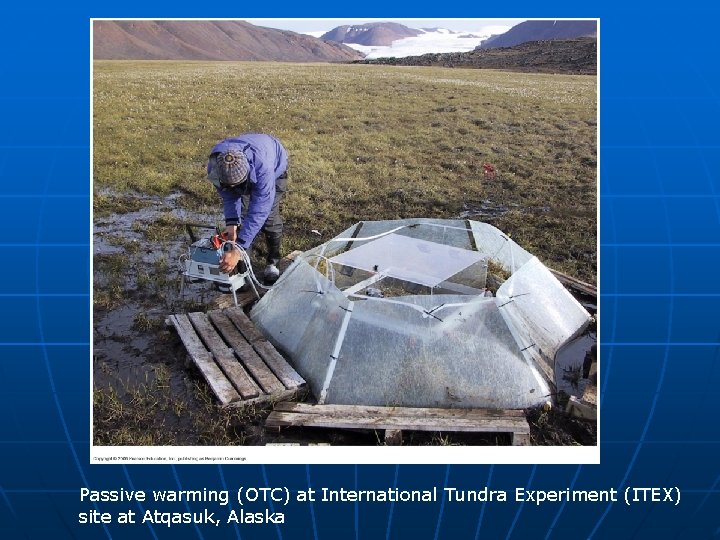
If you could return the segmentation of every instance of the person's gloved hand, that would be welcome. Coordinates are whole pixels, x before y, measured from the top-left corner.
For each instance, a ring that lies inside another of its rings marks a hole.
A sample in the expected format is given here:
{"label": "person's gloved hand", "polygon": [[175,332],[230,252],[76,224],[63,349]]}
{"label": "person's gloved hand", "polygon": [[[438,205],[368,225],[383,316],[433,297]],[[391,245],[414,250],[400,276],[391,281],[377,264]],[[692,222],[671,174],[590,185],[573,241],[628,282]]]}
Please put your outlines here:
{"label": "person's gloved hand", "polygon": [[224,251],[219,263],[219,268],[221,272],[228,274],[236,267],[241,258],[241,253],[239,249],[229,244],[224,245],[230,247],[230,250]]}

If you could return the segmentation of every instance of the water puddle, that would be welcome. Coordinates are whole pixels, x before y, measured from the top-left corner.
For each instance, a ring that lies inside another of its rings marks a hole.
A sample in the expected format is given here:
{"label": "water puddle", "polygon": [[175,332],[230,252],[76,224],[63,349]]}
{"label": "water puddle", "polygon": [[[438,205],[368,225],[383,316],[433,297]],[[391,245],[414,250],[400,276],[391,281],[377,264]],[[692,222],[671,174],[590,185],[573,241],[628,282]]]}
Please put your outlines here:
{"label": "water puddle", "polygon": [[522,208],[517,204],[511,204],[507,205],[489,200],[485,200],[479,203],[473,202],[463,202],[463,211],[456,217],[459,219],[472,219],[482,221],[503,216],[511,211],[519,211],[523,213],[546,213],[550,211],[550,207],[526,207]]}
{"label": "water puddle", "polygon": [[558,351],[555,358],[555,374],[557,390],[573,396],[581,397],[589,383],[588,374],[589,364],[596,352],[597,338],[595,332],[589,332],[569,342]]}
{"label": "water puddle", "polygon": [[485,200],[480,203],[463,203],[463,211],[459,214],[458,218],[463,219],[468,219],[470,218],[480,220],[491,218],[499,217],[509,212],[512,208],[510,206],[497,203],[489,200]]}
{"label": "water puddle", "polygon": [[[218,214],[191,212],[177,206],[181,193],[163,197],[134,194],[118,194],[105,190],[102,196],[132,198],[131,206],[138,209],[122,214],[94,217],[93,232],[94,277],[94,332],[93,336],[94,384],[97,389],[111,387],[118,391],[154,382],[161,365],[170,366],[169,383],[180,390],[186,385],[183,366],[184,349],[169,350],[170,334],[164,328],[164,320],[168,314],[185,311],[188,305],[208,303],[218,294],[208,282],[186,284],[184,295],[180,296],[181,257],[186,253],[190,239],[182,223],[191,222],[213,224]],[[152,240],[161,233],[161,239]],[[160,233],[158,227],[166,227]]]}

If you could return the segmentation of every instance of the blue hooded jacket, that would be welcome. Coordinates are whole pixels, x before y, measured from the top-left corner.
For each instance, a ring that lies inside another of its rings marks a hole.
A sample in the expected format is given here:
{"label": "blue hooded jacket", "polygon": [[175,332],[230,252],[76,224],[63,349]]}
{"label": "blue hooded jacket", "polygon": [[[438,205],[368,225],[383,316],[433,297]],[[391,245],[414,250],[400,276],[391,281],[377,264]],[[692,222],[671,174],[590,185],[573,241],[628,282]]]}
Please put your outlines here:
{"label": "blue hooded jacket", "polygon": [[[286,171],[288,164],[288,153],[277,139],[267,134],[248,133],[221,141],[213,147],[211,154],[218,152],[226,152],[231,150],[243,152],[249,164],[249,173],[247,181],[234,189],[215,186],[223,201],[224,216],[226,225],[244,224],[239,232],[237,241],[244,249],[248,249],[267,219],[272,208],[275,197],[275,180]],[[250,195],[250,200],[244,220],[241,219],[242,197],[245,193]],[[208,163],[208,176],[212,172],[212,159]]]}

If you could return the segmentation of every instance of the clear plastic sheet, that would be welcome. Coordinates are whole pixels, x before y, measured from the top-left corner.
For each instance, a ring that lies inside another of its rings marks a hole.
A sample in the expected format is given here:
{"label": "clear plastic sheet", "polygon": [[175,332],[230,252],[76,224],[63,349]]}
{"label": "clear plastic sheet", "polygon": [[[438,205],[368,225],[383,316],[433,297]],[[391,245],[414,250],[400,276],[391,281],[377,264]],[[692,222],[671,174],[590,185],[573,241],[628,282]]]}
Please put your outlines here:
{"label": "clear plastic sheet", "polygon": [[496,261],[507,271],[511,273],[527,263],[533,256],[521,247],[498,229],[490,225],[483,223],[474,221],[470,221],[470,223],[476,249],[481,252],[486,254],[490,259]]}
{"label": "clear plastic sheet", "polygon": [[[314,394],[326,403],[421,407],[522,408],[545,402],[551,391],[552,359],[560,346],[580,333],[589,321],[589,315],[538,260],[493,226],[471,221],[417,219],[400,221],[362,222],[343,232],[334,239],[303,254],[253,309],[250,316],[308,382]],[[407,253],[388,241],[403,243],[402,236],[432,243],[429,260],[437,259],[438,273],[431,267],[422,277],[412,274],[428,267],[407,259]],[[511,275],[498,289],[496,297],[486,296],[485,285],[489,259]],[[390,276],[374,271],[373,254],[373,244],[382,250],[384,266],[404,267],[406,271]],[[447,246],[465,251],[455,263]],[[349,255],[359,246],[360,261]]]}
{"label": "clear plastic sheet", "polygon": [[391,233],[366,243],[336,256],[331,259],[332,263],[345,265],[364,270],[378,272],[391,277],[418,284],[434,287],[483,259],[481,253],[438,243]]}
{"label": "clear plastic sheet", "polygon": [[294,265],[291,273],[282,282],[282,289],[275,288],[265,295],[252,312],[252,320],[276,347],[292,359],[292,364],[309,384],[314,394],[319,395],[332,360],[331,356],[337,340],[342,322],[350,301],[311,266],[301,260]]}
{"label": "clear plastic sheet", "polygon": [[562,345],[578,336],[587,326],[590,320],[589,314],[569,292],[563,287],[546,267],[537,258],[533,257],[519,269],[498,289],[496,299],[504,316],[519,338],[519,346],[535,359],[549,376],[554,368],[554,356]]}
{"label": "clear plastic sheet", "polygon": [[[383,299],[356,301],[327,397],[327,403],[417,407],[522,408],[543,402],[550,390],[539,374],[530,369],[526,360],[520,352],[492,298],[471,300],[466,296],[443,295],[394,298],[392,302]],[[425,308],[429,315],[407,304]]]}

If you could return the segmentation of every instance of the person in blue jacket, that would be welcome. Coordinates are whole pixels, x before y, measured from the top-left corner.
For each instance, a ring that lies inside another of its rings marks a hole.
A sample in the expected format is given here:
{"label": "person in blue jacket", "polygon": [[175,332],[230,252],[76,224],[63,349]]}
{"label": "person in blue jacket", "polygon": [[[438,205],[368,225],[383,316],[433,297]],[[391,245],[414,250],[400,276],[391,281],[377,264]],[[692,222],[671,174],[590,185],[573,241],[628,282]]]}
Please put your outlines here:
{"label": "person in blue jacket", "polygon": [[[287,187],[288,154],[280,142],[270,134],[248,133],[220,141],[212,149],[208,159],[207,174],[222,199],[227,237],[245,250],[249,250],[257,234],[262,230],[267,246],[267,264],[264,274],[265,282],[274,282],[279,276],[278,264],[283,228],[283,221],[280,211],[280,204]],[[230,273],[240,261],[240,252],[236,249],[225,252],[220,262],[220,271]]]}

